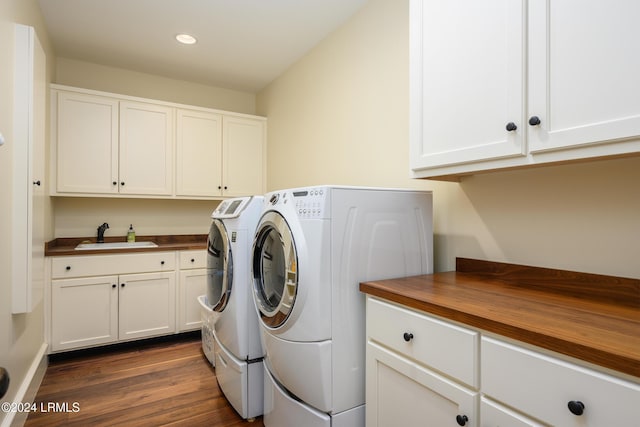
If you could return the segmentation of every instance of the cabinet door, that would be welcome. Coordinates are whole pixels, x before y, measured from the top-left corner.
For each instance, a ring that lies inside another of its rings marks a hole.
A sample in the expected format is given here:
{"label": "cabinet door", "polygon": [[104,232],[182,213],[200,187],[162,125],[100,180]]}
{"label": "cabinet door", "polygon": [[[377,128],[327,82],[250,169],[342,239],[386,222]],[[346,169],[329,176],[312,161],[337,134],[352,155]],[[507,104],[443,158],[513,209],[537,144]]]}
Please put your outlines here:
{"label": "cabinet door", "polygon": [[202,295],[206,295],[206,278],[207,276],[206,269],[195,269],[189,270],[181,271],[179,276],[178,319],[178,331],[184,331],[196,329],[202,327],[201,310],[200,305],[197,298]]}
{"label": "cabinet door", "polygon": [[544,425],[536,422],[501,405],[483,396],[481,400],[480,414],[481,418],[481,427],[544,427]]}
{"label": "cabinet door", "polygon": [[16,24],[15,33],[14,111],[13,178],[12,221],[11,226],[12,232],[12,313],[31,312],[42,298],[44,281],[44,170],[46,111],[45,107],[46,93],[46,59],[33,27]]}
{"label": "cabinet door", "polygon": [[75,93],[57,92],[57,122],[56,179],[57,193],[86,193],[109,194],[118,192],[118,101],[114,99]]}
{"label": "cabinet door", "polygon": [[118,276],[103,276],[98,277],[57,280],[52,281],[51,296],[51,320],[52,350],[56,351],[116,342],[118,338]]}
{"label": "cabinet door", "polygon": [[171,195],[173,191],[173,180],[174,108],[158,105],[135,102],[120,101],[120,126],[119,165],[119,192],[125,194],[156,195]]}
{"label": "cabinet door", "polygon": [[640,150],[639,141],[619,143],[621,139],[640,136],[640,55],[636,54],[639,49],[640,30],[637,24],[640,20],[640,2],[628,0],[586,2],[579,0],[530,1],[529,26],[530,30],[529,49],[529,115],[540,118],[540,125],[529,127],[530,152],[537,153],[555,151],[569,147],[586,147],[590,152],[581,156],[609,155],[632,150]]}
{"label": "cabinet door", "polygon": [[265,190],[265,183],[266,129],[265,122],[261,120],[239,117],[223,116],[223,196],[241,196],[263,194]]}
{"label": "cabinet door", "polygon": [[176,195],[181,196],[221,196],[222,190],[222,116],[218,114],[185,110],[177,110],[177,146]]}
{"label": "cabinet door", "polygon": [[477,394],[429,370],[370,341],[367,345],[366,364],[366,418],[368,427],[406,426],[458,426],[457,418],[466,419],[463,425],[474,427],[478,425],[476,410]]}
{"label": "cabinet door", "polygon": [[119,276],[119,340],[125,340],[172,333],[175,331],[175,272],[160,272],[154,273],[123,275]]}
{"label": "cabinet door", "polygon": [[[526,154],[523,135],[527,127],[522,124],[524,101],[524,37],[523,8],[524,0],[488,0],[480,2],[473,0],[412,0],[410,6],[410,83],[411,87],[410,136],[411,168],[416,171],[447,165],[458,165],[483,160],[510,157],[521,157]],[[511,131],[506,129],[508,123],[513,123],[518,128]]]}

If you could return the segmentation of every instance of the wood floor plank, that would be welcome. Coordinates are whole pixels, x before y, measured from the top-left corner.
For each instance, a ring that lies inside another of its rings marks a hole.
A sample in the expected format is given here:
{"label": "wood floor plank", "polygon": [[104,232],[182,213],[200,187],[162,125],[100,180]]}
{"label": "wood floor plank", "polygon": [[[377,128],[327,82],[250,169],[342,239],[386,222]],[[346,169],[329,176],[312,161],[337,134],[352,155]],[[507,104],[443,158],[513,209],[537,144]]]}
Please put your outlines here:
{"label": "wood floor plank", "polygon": [[[151,341],[132,346],[107,348],[89,352],[79,352],[53,356],[35,400],[36,406],[46,411],[30,413],[25,427],[52,426],[125,426],[129,427],[170,426],[263,427],[261,416],[253,422],[244,421],[229,404],[220,389],[215,378],[215,372],[202,353],[200,337],[197,333],[184,336],[177,336],[170,340]],[[71,410],[76,402],[79,407],[79,412],[47,410],[49,404],[58,405],[57,410],[66,403]]]}

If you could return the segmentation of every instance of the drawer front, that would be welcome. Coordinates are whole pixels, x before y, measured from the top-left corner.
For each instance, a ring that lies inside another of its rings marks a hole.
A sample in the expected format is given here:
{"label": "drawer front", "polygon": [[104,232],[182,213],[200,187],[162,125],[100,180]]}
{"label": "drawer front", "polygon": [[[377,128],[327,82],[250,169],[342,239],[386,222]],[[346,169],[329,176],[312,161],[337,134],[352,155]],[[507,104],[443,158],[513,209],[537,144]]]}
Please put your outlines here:
{"label": "drawer front", "polygon": [[179,267],[181,270],[183,269],[206,268],[206,250],[191,250],[187,251],[179,251]]}
{"label": "drawer front", "polygon": [[55,257],[51,258],[52,266],[52,278],[56,279],[60,278],[83,277],[116,274],[124,274],[159,271],[170,271],[175,270],[175,252],[152,252],[154,253],[136,254],[89,255],[85,256]]}
{"label": "drawer front", "polygon": [[[640,397],[640,385],[629,382],[542,354],[484,336],[481,341],[481,378],[483,392],[491,397],[546,423],[559,426],[623,426],[638,418],[635,414]],[[575,407],[580,402],[584,407],[582,415],[574,415],[569,408],[569,401]]]}
{"label": "drawer front", "polygon": [[367,332],[369,339],[377,342],[421,363],[456,379],[474,388],[478,388],[478,348],[479,336],[477,332],[442,321],[422,313],[379,300],[368,296],[367,301]]}

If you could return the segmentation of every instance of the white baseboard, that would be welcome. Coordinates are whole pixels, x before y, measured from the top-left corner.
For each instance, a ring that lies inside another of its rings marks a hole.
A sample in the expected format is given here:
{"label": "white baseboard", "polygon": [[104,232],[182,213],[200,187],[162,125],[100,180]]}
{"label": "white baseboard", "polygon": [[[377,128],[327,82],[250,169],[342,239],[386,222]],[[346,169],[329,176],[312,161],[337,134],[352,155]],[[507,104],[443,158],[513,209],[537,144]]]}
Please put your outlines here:
{"label": "white baseboard", "polygon": [[[38,390],[46,372],[48,361],[47,353],[48,351],[48,345],[44,342],[34,358],[30,367],[13,400],[14,403],[34,402]],[[28,416],[28,412],[8,412],[5,416],[0,427],[19,427],[23,426]]]}

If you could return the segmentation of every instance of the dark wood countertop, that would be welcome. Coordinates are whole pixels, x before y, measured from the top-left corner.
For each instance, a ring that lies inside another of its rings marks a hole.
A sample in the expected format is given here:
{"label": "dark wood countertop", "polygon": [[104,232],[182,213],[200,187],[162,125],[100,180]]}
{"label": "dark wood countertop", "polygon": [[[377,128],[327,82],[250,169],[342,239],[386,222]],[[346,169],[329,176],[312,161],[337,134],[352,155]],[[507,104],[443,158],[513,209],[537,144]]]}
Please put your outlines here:
{"label": "dark wood countertop", "polygon": [[640,378],[640,280],[459,258],[455,261],[457,271],[361,283],[359,288],[362,292],[504,336],[560,353]]}
{"label": "dark wood countertop", "polygon": [[[136,241],[154,241],[159,247],[151,248],[133,248],[101,250],[75,250],[74,248],[80,243],[95,243],[96,238],[57,238],[49,242],[45,243],[45,256],[53,256],[88,255],[142,252],[163,251],[192,250],[206,250],[207,234],[200,234],[198,235],[168,235],[146,236],[136,236]],[[111,237],[105,237],[105,242],[126,242],[126,236],[118,237]]]}

